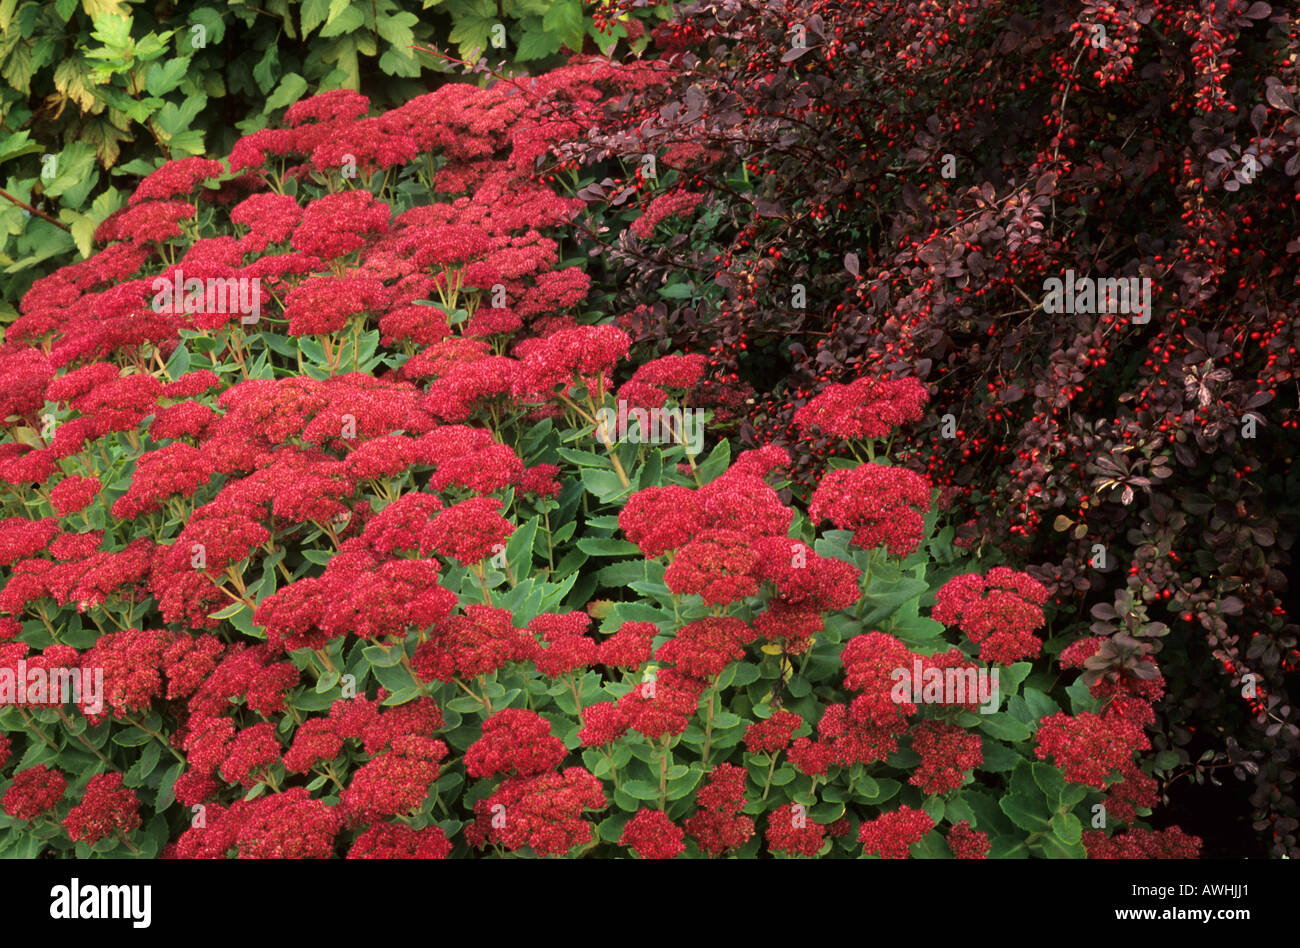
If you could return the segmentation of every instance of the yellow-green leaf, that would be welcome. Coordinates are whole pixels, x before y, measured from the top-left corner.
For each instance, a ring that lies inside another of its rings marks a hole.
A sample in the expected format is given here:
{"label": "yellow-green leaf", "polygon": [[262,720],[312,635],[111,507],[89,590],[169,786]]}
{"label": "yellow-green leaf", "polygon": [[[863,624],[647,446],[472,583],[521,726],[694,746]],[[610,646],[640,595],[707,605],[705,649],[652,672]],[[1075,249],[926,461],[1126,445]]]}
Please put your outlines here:
{"label": "yellow-green leaf", "polygon": [[99,83],[90,67],[80,56],[62,60],[55,70],[54,83],[57,90],[67,98],[76,103],[83,113],[91,111],[97,102],[92,87]]}
{"label": "yellow-green leaf", "polygon": [[121,0],[82,0],[82,6],[86,13],[93,21],[95,17],[102,15],[114,15],[124,17],[130,15],[126,3]]}
{"label": "yellow-green leaf", "polygon": [[71,225],[71,233],[74,241],[83,258],[87,258],[91,256],[93,248],[93,235],[97,225],[88,214],[78,214]]}

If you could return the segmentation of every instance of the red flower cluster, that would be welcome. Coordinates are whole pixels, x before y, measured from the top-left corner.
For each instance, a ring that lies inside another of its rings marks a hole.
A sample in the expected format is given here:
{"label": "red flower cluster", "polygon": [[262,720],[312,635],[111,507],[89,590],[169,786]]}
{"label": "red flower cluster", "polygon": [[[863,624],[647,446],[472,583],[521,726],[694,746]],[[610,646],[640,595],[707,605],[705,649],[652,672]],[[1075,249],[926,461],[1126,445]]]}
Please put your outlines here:
{"label": "red flower cluster", "polygon": [[343,824],[337,808],[311,798],[305,788],[295,787],[280,793],[267,794],[251,800],[238,800],[227,809],[218,805],[205,807],[203,824],[192,825],[163,855],[174,858],[227,858],[232,855],[241,858],[324,859],[334,855],[334,841]]}
{"label": "red flower cluster", "polygon": [[62,772],[43,764],[15,773],[12,784],[5,793],[2,802],[4,810],[8,815],[21,820],[33,820],[55,807],[62,798],[68,783]]}
{"label": "red flower cluster", "polygon": [[579,739],[584,747],[597,747],[610,744],[626,733],[629,728],[629,720],[620,705],[613,702],[599,702],[585,708],[582,713],[582,727],[579,732]]}
{"label": "red flower cluster", "polygon": [[417,675],[424,680],[450,681],[455,676],[471,679],[497,671],[508,662],[525,662],[535,659],[540,651],[538,643],[527,631],[515,628],[510,611],[474,603],[464,609],[464,614],[454,615],[438,624],[430,638],[418,646],[412,664]]}
{"label": "red flower cluster", "polygon": [[433,825],[418,831],[406,825],[388,823],[376,823],[356,838],[348,852],[348,858],[379,859],[446,859],[453,846],[440,826]]}
{"label": "red flower cluster", "polygon": [[803,726],[803,720],[798,714],[788,711],[778,711],[766,719],[755,722],[747,728],[744,737],[745,746],[752,753],[776,754],[789,746],[795,732]]}
{"label": "red flower cluster", "polygon": [[1046,588],[1026,574],[999,566],[991,569],[985,577],[969,574],[954,577],[938,590],[931,617],[948,625],[956,625],[980,646],[980,656],[986,660],[1005,665],[1037,656],[1041,649],[1041,641],[1032,633],[1046,622],[1041,606],[1049,598]]}
{"label": "red flower cluster", "polygon": [[81,802],[70,810],[63,822],[70,839],[91,844],[111,835],[129,833],[140,825],[139,802],[134,791],[122,786],[122,774],[114,772],[94,776],[88,783]]}
{"label": "red flower cluster", "polygon": [[969,821],[963,820],[954,824],[947,835],[948,845],[957,859],[986,859],[990,846],[987,833],[977,832],[971,828]]}
{"label": "red flower cluster", "polygon": [[806,436],[818,432],[842,439],[876,439],[888,437],[896,426],[921,420],[929,395],[924,385],[916,378],[881,380],[863,376],[850,384],[831,384],[794,413],[793,422]]}
{"label": "red flower cluster", "polygon": [[766,835],[769,849],[774,852],[813,857],[818,855],[827,832],[827,827],[816,823],[808,815],[804,806],[795,802],[777,808],[769,813]]}
{"label": "red flower cluster", "polygon": [[576,847],[591,842],[594,827],[582,816],[587,810],[602,810],[608,805],[600,781],[582,767],[570,767],[559,773],[546,773],[531,777],[516,777],[504,781],[491,796],[481,799],[473,806],[477,821],[465,829],[466,839],[474,846],[500,845],[513,852],[526,846],[539,856],[568,854]]}
{"label": "red flower cluster", "polygon": [[633,493],[618,515],[619,526],[629,540],[637,545],[645,557],[654,558],[684,545],[704,528],[706,513],[695,492],[685,487],[671,485],[664,487],[651,487]]}
{"label": "red flower cluster", "polygon": [[630,848],[639,859],[671,859],[685,851],[684,831],[674,823],[661,811],[642,808],[626,823],[619,840],[619,845]]}
{"label": "red flower cluster", "polygon": [[1188,834],[1175,826],[1162,830],[1153,830],[1136,828],[1108,837],[1102,830],[1090,830],[1083,833],[1083,844],[1090,859],[1199,859],[1202,843],[1201,838]]}
{"label": "red flower cluster", "polygon": [[742,768],[723,762],[710,771],[707,784],[697,792],[696,800],[699,808],[685,823],[686,832],[697,841],[702,852],[710,856],[715,856],[729,850],[737,850],[752,837],[754,830],[753,820],[740,812],[745,805],[745,789],[746,773]]}
{"label": "red flower cluster", "polygon": [[1072,717],[1062,712],[1043,718],[1038,727],[1036,753],[1040,759],[1053,758],[1053,762],[1063,771],[1066,780],[1102,789],[1113,772],[1129,762],[1135,752],[1149,748],[1150,744],[1141,726],[1122,716],[1114,714],[1098,715],[1086,712]]}
{"label": "red flower cluster", "polygon": [[865,854],[895,859],[909,858],[911,845],[919,841],[934,827],[933,821],[924,810],[916,810],[904,805],[895,810],[863,823],[859,831],[859,841],[863,843]]}
{"label": "red flower cluster", "polygon": [[527,396],[548,395],[557,390],[563,395],[576,382],[590,391],[603,391],[610,387],[603,381],[608,377],[617,361],[627,355],[631,338],[621,330],[606,324],[558,331],[539,339],[522,341],[516,348],[520,358],[519,373],[515,383],[515,394]]}
{"label": "red flower cluster", "polygon": [[961,788],[966,773],[983,762],[982,742],[979,736],[961,728],[936,721],[924,721],[912,731],[912,749],[920,755],[921,762],[908,781],[928,794],[942,794]]}
{"label": "red flower cluster", "polygon": [[758,561],[758,555],[745,534],[735,530],[707,530],[698,534],[681,548],[664,573],[664,582],[672,592],[681,595],[698,593],[707,605],[726,605],[756,594],[758,590],[758,581],[754,574]]}
{"label": "red flower cluster", "polygon": [[439,775],[440,761],[449,751],[444,743],[424,736],[409,735],[395,738],[388,749],[380,753],[355,771],[349,784],[340,796],[340,805],[349,822],[360,824],[411,814],[420,806]]}
{"label": "red flower cluster", "polygon": [[501,509],[501,502],[489,497],[474,497],[441,511],[430,521],[421,534],[420,547],[422,553],[433,552],[464,564],[477,563],[503,549],[505,541],[514,531],[514,526],[497,512]]}
{"label": "red flower cluster", "polygon": [[482,736],[465,751],[466,772],[473,777],[489,777],[505,774],[513,776],[532,776],[554,769],[568,753],[562,741],[552,736],[550,722],[533,712],[523,709],[509,708],[495,714],[483,723]]}
{"label": "red flower cluster", "polygon": [[853,468],[843,468],[830,471],[823,477],[813,494],[809,506],[809,517],[815,522],[829,519],[838,529],[853,530],[853,543],[865,549],[874,549],[883,544],[891,555],[903,557],[915,551],[920,544],[924,529],[924,513],[930,509],[930,484],[924,477],[904,468],[875,464],[866,464]]}
{"label": "red flower cluster", "polygon": [[745,656],[744,646],[755,639],[754,630],[739,619],[730,617],[709,617],[684,624],[672,639],[660,646],[654,657],[659,661],[670,663],[681,673],[699,679],[710,679],[717,676],[732,662]]}

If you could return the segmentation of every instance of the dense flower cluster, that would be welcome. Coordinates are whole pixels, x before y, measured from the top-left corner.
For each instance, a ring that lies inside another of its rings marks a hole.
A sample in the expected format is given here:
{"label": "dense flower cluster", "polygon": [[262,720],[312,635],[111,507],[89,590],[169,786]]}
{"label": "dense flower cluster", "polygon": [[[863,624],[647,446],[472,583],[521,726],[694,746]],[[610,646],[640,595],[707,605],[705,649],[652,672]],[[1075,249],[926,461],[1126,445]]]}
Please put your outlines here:
{"label": "dense flower cluster", "polygon": [[983,859],[987,857],[990,846],[987,834],[976,831],[971,828],[969,821],[963,820],[954,824],[948,834],[947,839],[950,848],[957,859]]}
{"label": "dense flower cluster", "polygon": [[120,773],[108,773],[94,776],[87,785],[82,801],[70,810],[63,822],[70,839],[91,844],[113,834],[126,834],[140,825],[139,802],[134,791],[122,786],[123,779]]}
{"label": "dense flower cluster", "polygon": [[754,833],[754,824],[751,818],[740,813],[745,803],[745,771],[731,764],[720,764],[710,771],[707,784],[697,793],[697,802],[700,808],[686,822],[686,831],[698,844],[701,851],[711,856],[719,855],[726,851],[739,849]]}
{"label": "dense flower cluster", "polygon": [[790,743],[796,730],[802,727],[803,722],[799,715],[793,712],[779,711],[766,720],[758,721],[746,728],[744,739],[746,748],[753,753],[775,753],[785,749]]}
{"label": "dense flower cluster", "polygon": [[583,768],[571,767],[559,772],[551,772],[532,777],[511,778],[503,782],[493,794],[473,805],[477,821],[465,831],[472,845],[481,846],[491,843],[513,851],[527,846],[540,856],[567,854],[576,847],[590,842],[593,834],[592,824],[582,817],[587,810],[603,810],[608,804],[599,780]]}
{"label": "dense flower cluster", "polygon": [[816,856],[821,849],[826,833],[826,827],[816,823],[808,817],[805,806],[795,803],[782,806],[768,814],[767,847],[772,851],[808,857]]}
{"label": "dense flower cluster", "polygon": [[43,765],[37,765],[16,773],[12,783],[3,796],[3,808],[8,815],[23,820],[32,820],[52,809],[62,798],[67,785],[65,776],[56,769]]}
{"label": "dense flower cluster", "polygon": [[829,520],[838,528],[853,531],[853,543],[865,549],[873,549],[883,544],[892,556],[905,556],[915,551],[921,542],[923,531],[923,514],[931,508],[931,488],[925,478],[907,469],[885,465],[867,464],[853,468],[833,470],[827,473],[814,491],[809,507],[809,517],[815,521]]}
{"label": "dense flower cluster", "polygon": [[466,770],[472,777],[489,777],[502,774],[518,776],[531,776],[551,770],[564,758],[566,751],[564,744],[550,734],[550,723],[536,714],[522,709],[507,709],[484,721],[482,735],[465,753]]}
{"label": "dense flower cluster", "polygon": [[957,789],[962,785],[965,773],[983,763],[982,743],[979,737],[960,728],[933,721],[924,721],[912,733],[912,749],[920,755],[921,762],[909,781],[927,794],[942,794]]}
{"label": "dense flower cluster", "polygon": [[439,826],[430,826],[418,831],[402,824],[377,823],[356,838],[348,853],[348,858],[387,859],[443,859],[449,855],[453,846]]}
{"label": "dense flower cluster", "polygon": [[831,384],[796,411],[793,417],[794,423],[806,434],[819,432],[842,439],[877,439],[887,437],[895,427],[921,420],[929,395],[924,385],[917,379],[881,380],[865,376],[845,385]]}
{"label": "dense flower cluster", "polygon": [[640,859],[671,859],[685,851],[684,831],[672,822],[660,811],[642,808],[625,825],[618,844],[632,849]]}
{"label": "dense flower cluster", "polygon": [[1200,838],[1186,833],[1177,827],[1170,827],[1164,830],[1134,829],[1108,837],[1103,832],[1095,830],[1084,831],[1083,841],[1091,859],[1193,859],[1199,857],[1202,843]]}
{"label": "dense flower cluster", "polygon": [[909,858],[911,845],[917,842],[933,828],[935,824],[924,810],[915,810],[905,805],[862,824],[859,833],[859,841],[863,843],[863,850],[865,854],[896,859]]}
{"label": "dense flower cluster", "polygon": [[[598,421],[615,404],[726,417],[712,357],[694,351],[633,358],[639,339],[586,305],[596,268],[571,260],[570,227],[584,201],[565,195],[547,163],[552,146],[600,119],[607,102],[662,81],[675,59],[618,64],[584,57],[526,82],[450,83],[380,116],[358,92],[336,91],[294,103],[283,123],[240,138],[226,163],[187,158],[156,171],[98,232],[111,246],[34,284],[0,346],[0,502],[0,697],[21,666],[40,676],[102,675],[102,694],[59,703],[47,690],[6,713],[0,772],[10,837],[62,853],[77,847],[181,858],[444,858],[454,854],[696,856],[902,856],[933,828],[923,796],[987,793],[967,778],[988,756],[994,781],[1031,747],[996,743],[954,708],[938,714],[896,691],[899,669],[982,671],[971,656],[1005,664],[1038,656],[1047,590],[1025,574],[998,567],[981,574],[938,531],[929,478],[883,457],[827,472],[810,496],[786,489],[791,453],[774,445],[738,452],[711,427],[701,452],[681,438],[633,444]],[[1158,672],[1153,659],[1130,678],[1092,686],[1103,712],[1044,718],[1032,746],[1134,832],[1155,791],[1133,754],[1146,747]],[[930,395],[920,380],[866,378],[816,394],[796,415],[804,439],[878,440],[919,419]],[[176,313],[149,303],[155,275],[224,286],[258,285],[259,323],[245,322],[201,293]],[[685,190],[637,197],[634,236],[712,208]],[[982,858],[999,827],[951,819],[925,845]],[[926,618],[926,555],[949,577]],[[336,173],[346,154],[371,173],[365,188]],[[1100,653],[1081,644],[1059,656],[1073,670]],[[690,165],[712,159],[680,147],[664,160]],[[211,200],[189,204],[201,182],[216,180]]]}
{"label": "dense flower cluster", "polygon": [[933,618],[946,624],[957,625],[979,645],[981,658],[1005,665],[1040,654],[1041,642],[1033,633],[1046,622],[1041,606],[1048,598],[1048,591],[1030,576],[1002,567],[993,567],[985,577],[971,574],[954,577],[936,593],[936,603],[931,614]]}
{"label": "dense flower cluster", "polygon": [[1149,747],[1149,742],[1141,727],[1121,715],[1084,713],[1073,717],[1059,713],[1043,719],[1038,729],[1036,753],[1041,760],[1051,757],[1062,770],[1066,780],[1102,788],[1114,771],[1130,761],[1134,752]]}

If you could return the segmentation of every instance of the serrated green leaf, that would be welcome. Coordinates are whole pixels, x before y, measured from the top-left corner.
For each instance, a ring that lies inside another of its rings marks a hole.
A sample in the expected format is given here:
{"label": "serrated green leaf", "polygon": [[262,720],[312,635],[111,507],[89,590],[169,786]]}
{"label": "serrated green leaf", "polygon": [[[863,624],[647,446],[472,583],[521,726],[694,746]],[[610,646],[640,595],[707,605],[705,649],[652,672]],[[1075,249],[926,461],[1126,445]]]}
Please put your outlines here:
{"label": "serrated green leaf", "polygon": [[364,27],[365,23],[365,18],[361,10],[347,0],[332,0],[330,14],[319,35],[324,38],[334,38],[349,34]]}
{"label": "serrated green leaf", "polygon": [[521,63],[546,58],[558,52],[562,44],[559,36],[546,30],[540,23],[540,18],[528,18],[537,24],[531,28],[527,19],[524,23],[524,32],[516,50],[515,59]]}
{"label": "serrated green leaf", "polygon": [[1053,816],[1051,822],[1053,833],[1064,843],[1069,847],[1081,841],[1082,825],[1078,818],[1069,813],[1058,813]]}
{"label": "serrated green leaf", "polygon": [[175,89],[185,77],[190,65],[190,57],[178,57],[167,61],[155,63],[150,66],[146,74],[146,89],[151,96],[163,96]]}
{"label": "serrated green leaf", "polygon": [[393,14],[382,14],[376,19],[377,31],[382,38],[393,45],[395,50],[409,58],[413,58],[411,52],[408,48],[414,41],[413,27],[417,26],[418,18],[415,14],[408,11],[401,11]]}
{"label": "serrated green leaf", "polygon": [[280,74],[280,66],[278,52],[278,47],[274,44],[270,44],[258,63],[253,68],[252,73],[260,91],[264,94],[268,93],[273,89]]}
{"label": "serrated green leaf", "polygon": [[300,15],[301,33],[305,37],[318,26],[325,22],[330,10],[330,0],[303,0]]}
{"label": "serrated green leaf", "polygon": [[276,89],[267,99],[263,112],[268,113],[296,102],[308,88],[308,84],[304,78],[296,73],[291,72],[284,75]]}
{"label": "serrated green leaf", "polygon": [[555,0],[543,16],[543,25],[546,30],[558,36],[569,49],[575,52],[581,51],[584,37],[584,13],[580,0]]}
{"label": "serrated green leaf", "polygon": [[448,38],[450,42],[457,44],[461,58],[469,60],[483,55],[489,47],[489,39],[492,28],[499,22],[495,17],[467,14],[456,19]]}

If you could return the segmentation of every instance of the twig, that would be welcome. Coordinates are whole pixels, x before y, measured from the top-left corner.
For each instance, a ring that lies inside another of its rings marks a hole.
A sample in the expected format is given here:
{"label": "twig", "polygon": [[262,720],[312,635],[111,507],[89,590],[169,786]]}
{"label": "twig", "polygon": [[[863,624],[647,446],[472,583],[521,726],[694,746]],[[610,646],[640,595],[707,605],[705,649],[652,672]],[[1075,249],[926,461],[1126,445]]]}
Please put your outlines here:
{"label": "twig", "polygon": [[23,209],[70,233],[70,227],[64,224],[40,210],[16,198],[3,189],[0,189],[0,197],[3,197]]}

